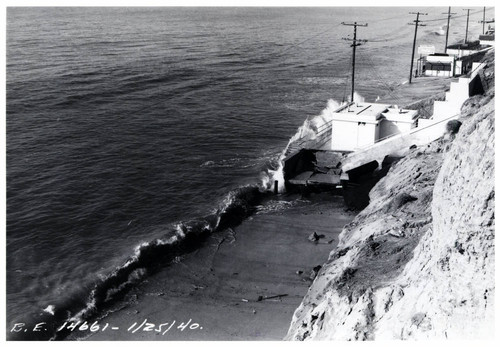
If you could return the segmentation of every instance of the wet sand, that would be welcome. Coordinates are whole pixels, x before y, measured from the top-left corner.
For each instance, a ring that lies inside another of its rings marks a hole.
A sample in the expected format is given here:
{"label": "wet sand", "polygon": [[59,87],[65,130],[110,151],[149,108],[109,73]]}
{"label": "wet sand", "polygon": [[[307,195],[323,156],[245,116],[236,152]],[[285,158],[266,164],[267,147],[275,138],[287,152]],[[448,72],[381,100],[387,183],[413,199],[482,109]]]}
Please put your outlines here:
{"label": "wet sand", "polygon": [[[322,194],[285,210],[256,214],[242,223],[239,227],[212,235],[201,249],[187,255],[150,277],[127,294],[127,302],[99,322],[101,327],[109,323],[109,327],[86,338],[90,340],[281,340],[286,334],[294,312],[299,305],[311,282],[309,276],[312,268],[325,262],[329,253],[337,244],[338,236],[344,225],[354,218],[354,212],[345,212],[342,197]],[[161,331],[144,331],[146,324],[132,334],[145,320]],[[307,239],[312,232],[325,235],[317,244]],[[259,296],[264,297],[285,294],[283,297],[258,301]],[[182,322],[190,322],[184,330],[178,328]],[[70,339],[78,338],[73,334]],[[136,326],[128,330],[135,322]]]}

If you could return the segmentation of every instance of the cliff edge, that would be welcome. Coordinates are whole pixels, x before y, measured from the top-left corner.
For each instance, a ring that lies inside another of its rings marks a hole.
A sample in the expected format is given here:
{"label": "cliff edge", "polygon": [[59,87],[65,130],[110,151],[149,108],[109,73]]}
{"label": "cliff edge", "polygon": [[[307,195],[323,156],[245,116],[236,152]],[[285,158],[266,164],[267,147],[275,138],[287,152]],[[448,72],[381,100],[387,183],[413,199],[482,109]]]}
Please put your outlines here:
{"label": "cliff edge", "polygon": [[494,195],[494,57],[493,52],[484,57],[487,65],[481,77],[485,93],[468,99],[462,107],[460,120],[462,124],[457,134],[443,138],[424,147],[416,148],[392,167],[388,174],[370,191],[370,204],[349,224],[344,227],[337,247],[330,255],[295,313],[286,339],[295,340],[452,339],[485,339],[494,337],[494,296],[495,292],[494,249]]}

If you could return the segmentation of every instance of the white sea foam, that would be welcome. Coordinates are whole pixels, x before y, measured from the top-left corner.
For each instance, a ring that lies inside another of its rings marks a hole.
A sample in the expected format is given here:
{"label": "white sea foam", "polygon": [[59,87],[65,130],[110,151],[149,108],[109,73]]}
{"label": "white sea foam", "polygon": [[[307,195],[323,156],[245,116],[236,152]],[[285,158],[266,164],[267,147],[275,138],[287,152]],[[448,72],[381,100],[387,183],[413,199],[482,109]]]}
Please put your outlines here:
{"label": "white sea foam", "polygon": [[[332,119],[335,110],[341,106],[342,104],[332,99],[328,99],[326,108],[318,115],[310,119],[308,117],[289,141],[286,147],[280,154],[277,160],[277,167],[274,169],[268,169],[267,173],[262,176],[261,183],[264,190],[272,190],[274,186],[274,182],[278,180],[278,192],[281,193],[285,191],[285,183],[283,169],[285,156],[290,145],[299,140],[303,141],[306,140],[314,140],[318,133],[318,129]],[[357,102],[363,102],[364,98],[356,92],[353,100]]]}
{"label": "white sea foam", "polygon": [[55,314],[54,309],[55,311],[55,306],[53,305],[49,305],[44,309],[43,310],[43,311],[48,313],[52,315],[54,315]]}
{"label": "white sea foam", "polygon": [[134,284],[140,281],[147,273],[146,269],[142,268],[138,268],[131,272],[128,277],[126,281],[120,284],[116,287],[110,288],[107,290],[106,295],[105,301],[109,301],[113,298],[115,294],[120,292],[130,284]]}
{"label": "white sea foam", "polygon": [[444,36],[446,33],[446,29],[447,25],[443,25],[438,28],[438,29],[434,31],[434,34],[441,36]]}
{"label": "white sea foam", "polygon": [[365,98],[362,95],[355,91],[354,94],[353,102],[354,101],[356,103],[361,103],[365,102]]}
{"label": "white sea foam", "polygon": [[256,208],[256,214],[263,214],[285,210],[296,205],[301,202],[303,202],[303,200],[284,201],[282,200],[272,200],[267,203],[263,205],[257,205]]}

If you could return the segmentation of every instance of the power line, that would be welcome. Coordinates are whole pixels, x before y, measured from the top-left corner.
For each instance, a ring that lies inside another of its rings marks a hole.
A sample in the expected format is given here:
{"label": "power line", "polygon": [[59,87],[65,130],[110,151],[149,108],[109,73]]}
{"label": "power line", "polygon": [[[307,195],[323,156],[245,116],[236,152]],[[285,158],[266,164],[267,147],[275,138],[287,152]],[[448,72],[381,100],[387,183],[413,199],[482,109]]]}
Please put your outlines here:
{"label": "power line", "polygon": [[[441,17],[443,18],[426,19],[425,21],[426,23],[438,21],[442,21],[447,20],[447,17]],[[452,16],[451,19],[453,19],[462,18],[468,16],[466,14],[462,15]],[[477,10],[479,11],[470,12],[471,16],[473,14],[477,14],[483,11],[481,10]],[[490,9],[485,10],[488,11],[492,9]],[[442,13],[445,14],[447,13]]]}
{"label": "power line", "polygon": [[493,19],[489,21],[487,21],[485,17],[486,15],[486,7],[483,7],[483,20],[478,22],[481,23],[482,23],[482,33],[484,36],[485,32],[485,24],[488,23],[493,23],[494,21],[494,19]]}
{"label": "power line", "polygon": [[377,70],[375,64],[371,58],[371,57],[367,56],[363,56],[364,59],[366,59],[366,63],[371,67],[372,71],[372,73],[376,76],[374,77],[380,81],[385,87],[390,95],[399,103],[403,102],[402,101],[401,97],[395,94],[396,92],[394,87],[389,85],[386,81],[385,83],[385,79]]}
{"label": "power line", "polygon": [[[377,39],[376,37],[372,38],[368,38],[368,39],[370,43],[387,42],[396,39],[400,37],[405,36],[404,34],[401,34],[396,36],[388,38],[381,39]],[[448,20],[448,17],[444,17],[442,18],[427,19],[426,18],[425,23]],[[454,16],[452,15],[457,13],[450,13],[452,14],[449,18],[450,20],[464,17],[468,16],[466,14],[462,15]],[[482,11],[477,11],[473,12],[470,12],[471,16],[473,13],[474,15]],[[493,24],[494,20],[490,22]],[[447,28],[449,28],[449,24],[448,23]],[[487,11],[491,9],[487,9],[486,11]],[[442,13],[445,14],[449,14],[447,13]]]}
{"label": "power line", "polygon": [[348,82],[351,68],[349,66],[348,70],[349,70],[345,77],[344,90],[342,99],[342,103],[346,102],[345,101],[346,96],[347,92]]}
{"label": "power line", "polygon": [[[393,36],[395,37],[381,39],[377,39],[376,37],[372,38],[368,38],[369,42],[372,43],[383,42],[387,42],[397,38],[399,38],[399,36],[404,36],[404,33],[403,35]],[[443,17],[431,19],[425,19],[425,23],[427,23],[439,21],[447,21],[448,19],[448,15],[447,17]],[[466,14],[462,15],[459,15],[455,16],[456,13],[451,13],[450,20],[451,20],[468,16]],[[471,15],[476,14],[482,12],[482,11],[483,10],[479,11],[470,12]],[[487,8],[486,11],[492,10],[491,9],[491,8]],[[378,21],[382,21],[386,19],[382,19]],[[444,14],[448,14],[447,11],[446,13],[442,13]],[[400,18],[400,16],[399,16],[395,18]]]}
{"label": "power line", "polygon": [[444,52],[446,53],[447,52],[448,42],[449,33],[450,23],[450,19],[452,14],[457,14],[451,12],[451,7],[449,7],[448,11],[447,24],[446,37],[445,44],[445,48]]}
{"label": "power line", "polygon": [[464,44],[467,44],[468,31],[469,21],[469,14],[471,9],[469,8],[465,9],[462,10],[467,11],[467,21],[465,35]]}
{"label": "power line", "polygon": [[[390,95],[398,105],[402,106],[407,105],[402,95],[398,92],[396,88],[392,86],[385,82],[386,78],[383,77],[377,70],[374,62],[370,56],[362,56],[362,60],[371,68],[371,72],[376,79],[384,86],[387,91],[386,95]],[[428,117],[432,117],[432,114],[427,111],[423,105],[418,108],[419,111],[422,111],[427,114]]]}
{"label": "power line", "polygon": [[[311,36],[297,43],[290,45],[278,52],[269,53],[270,56],[277,54],[281,55],[288,51],[305,43],[309,41],[319,37],[330,31],[334,28],[339,26],[342,24],[337,24],[329,27],[329,28]],[[149,105],[138,108],[134,113],[141,111],[150,109],[165,102],[165,100],[160,100],[160,101],[153,103]],[[228,74],[223,76],[218,76],[221,78],[228,78],[238,73],[247,68],[247,66],[244,66]],[[400,16],[393,16],[391,17],[376,19],[372,21],[376,23],[394,19],[400,18]],[[390,41],[390,39],[380,40],[375,40],[370,39],[369,42],[385,42]],[[426,20],[426,22],[439,21],[447,18],[438,18],[436,19]],[[466,15],[462,15],[460,16],[455,16],[449,17],[452,19],[463,17]],[[482,11],[477,11],[476,12],[472,12],[469,14],[474,14]]]}
{"label": "power line", "polygon": [[[419,26],[425,26],[425,24],[420,24],[419,16],[422,14],[423,15],[427,15],[427,13],[415,12],[410,12],[410,14],[416,14],[416,20],[413,21],[415,26],[415,28],[413,44],[412,54],[410,72],[409,78],[409,82],[411,85],[413,71],[413,67],[415,51],[415,47],[417,35],[417,30]],[[408,23],[409,25],[413,25],[413,23]]]}
{"label": "power line", "polygon": [[352,77],[351,98],[351,102],[355,101],[354,100],[354,91],[355,71],[355,61],[356,47],[361,45],[363,43],[367,42],[367,40],[359,39],[357,39],[357,26],[366,27],[369,25],[367,23],[363,24],[360,24],[356,22],[352,23],[347,23],[343,22],[340,24],[347,26],[353,26],[354,30],[354,32],[352,40],[348,38],[342,38],[345,40],[352,41],[351,47],[353,48],[352,59]]}

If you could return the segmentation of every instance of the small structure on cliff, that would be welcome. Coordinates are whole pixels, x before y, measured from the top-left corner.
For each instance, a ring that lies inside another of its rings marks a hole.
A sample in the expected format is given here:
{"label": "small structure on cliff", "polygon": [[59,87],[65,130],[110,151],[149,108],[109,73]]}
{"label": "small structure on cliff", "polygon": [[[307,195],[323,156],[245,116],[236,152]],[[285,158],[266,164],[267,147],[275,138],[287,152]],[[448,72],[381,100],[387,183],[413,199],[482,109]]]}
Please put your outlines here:
{"label": "small structure on cliff", "polygon": [[340,166],[344,156],[349,153],[357,151],[370,146],[378,142],[399,134],[407,133],[416,126],[417,110],[402,109],[395,105],[361,102],[352,102],[343,105],[333,112],[328,122],[322,125],[313,139],[301,140],[290,146],[291,152],[287,153],[284,163],[284,172],[285,182],[288,187],[292,186],[313,187],[324,189],[329,188],[333,189],[340,188],[341,172]]}
{"label": "small structure on cliff", "polygon": [[349,152],[358,150],[364,147],[372,145],[381,140],[397,134],[408,132],[415,126],[415,119],[418,111],[402,109],[395,105],[380,104],[362,102],[364,103],[352,103],[346,108],[334,113],[332,121],[331,150],[336,151],[345,151]]}
{"label": "small structure on cliff", "polygon": [[490,26],[487,31],[483,34],[479,36],[480,44],[482,45],[495,47],[495,29]]}
{"label": "small structure on cliff", "polygon": [[417,111],[401,109],[396,106],[375,103],[355,102],[343,105],[334,111],[313,137],[297,141],[285,158],[283,172],[287,189],[293,187],[312,189],[331,189],[340,192],[340,187],[348,205],[355,201],[361,208],[368,203],[367,193],[379,179],[383,177],[393,163],[405,155],[411,147],[425,145],[445,134],[447,122],[458,117],[463,103],[471,96],[483,93],[486,88],[482,79],[484,63],[473,63],[472,70],[468,75],[450,83],[450,89],[443,100],[434,102],[433,114],[429,119],[417,118]]}
{"label": "small structure on cliff", "polygon": [[446,47],[446,52],[443,53],[429,52],[422,54],[417,64],[417,74],[423,76],[451,77],[460,76],[469,73],[472,69],[473,63],[481,61],[487,51],[489,51],[494,45],[494,29],[490,29],[486,34],[480,35],[478,40],[467,42],[462,42],[450,45]]}
{"label": "small structure on cliff", "polygon": [[471,55],[485,48],[480,44],[480,40],[474,40],[476,41],[462,42],[461,42],[447,46],[446,53],[455,56],[456,58],[460,58],[462,57]]}

